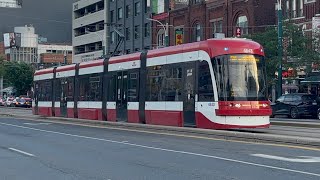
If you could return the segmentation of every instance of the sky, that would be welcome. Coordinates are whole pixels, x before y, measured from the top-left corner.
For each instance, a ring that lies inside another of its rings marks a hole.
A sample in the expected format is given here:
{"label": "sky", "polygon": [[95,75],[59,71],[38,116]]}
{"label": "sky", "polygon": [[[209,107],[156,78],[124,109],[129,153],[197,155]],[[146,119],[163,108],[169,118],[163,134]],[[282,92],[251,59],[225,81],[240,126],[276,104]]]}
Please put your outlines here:
{"label": "sky", "polygon": [[31,24],[35,27],[36,33],[43,37],[48,38],[48,42],[53,43],[71,43],[72,39],[72,3],[78,0],[23,0],[23,9],[16,9],[0,8],[0,41],[4,40],[3,39],[3,33],[9,32],[13,32],[14,27],[18,26],[22,26],[26,25]]}

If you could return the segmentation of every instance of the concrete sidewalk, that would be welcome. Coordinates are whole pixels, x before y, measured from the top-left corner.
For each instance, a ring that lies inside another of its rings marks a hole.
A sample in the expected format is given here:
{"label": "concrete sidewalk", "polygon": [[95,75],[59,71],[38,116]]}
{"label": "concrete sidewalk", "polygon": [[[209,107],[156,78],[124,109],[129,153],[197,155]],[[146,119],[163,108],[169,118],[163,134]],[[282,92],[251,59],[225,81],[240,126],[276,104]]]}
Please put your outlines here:
{"label": "concrete sidewalk", "polygon": [[[72,118],[50,117],[44,117],[30,114],[26,115],[10,113],[0,112],[0,116],[9,118],[30,119],[40,121],[52,122],[61,123],[70,123],[80,125],[89,125],[128,131],[135,131],[167,135],[176,135],[185,137],[215,139],[227,140],[252,142],[259,143],[266,143],[279,144],[294,145],[303,146],[316,148],[320,150],[320,138],[302,137],[298,136],[273,134],[271,133],[258,131],[254,129],[244,130],[222,130],[200,129],[196,128],[176,127],[164,126],[152,125],[140,124],[126,123],[116,122],[98,121],[78,119]],[[274,122],[271,124],[285,124],[282,122]]]}

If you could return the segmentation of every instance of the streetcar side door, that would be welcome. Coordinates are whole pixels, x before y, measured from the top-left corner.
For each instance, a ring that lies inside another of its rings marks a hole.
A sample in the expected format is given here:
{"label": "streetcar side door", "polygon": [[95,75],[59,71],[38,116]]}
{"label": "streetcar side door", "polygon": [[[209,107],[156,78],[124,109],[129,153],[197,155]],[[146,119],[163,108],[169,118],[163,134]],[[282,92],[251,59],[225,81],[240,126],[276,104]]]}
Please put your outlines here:
{"label": "streetcar side door", "polygon": [[196,82],[196,63],[194,62],[184,63],[183,78],[184,76],[183,99],[183,112],[184,126],[194,126],[196,125],[195,120],[195,108]]}
{"label": "streetcar side door", "polygon": [[128,117],[127,102],[128,104],[128,73],[127,71],[117,72],[117,90],[116,95],[117,93],[116,100],[116,115],[117,121],[127,121]]}
{"label": "streetcar side door", "polygon": [[63,78],[60,82],[61,82],[61,88],[60,103],[60,108],[61,116],[63,117],[67,117],[67,100],[68,84],[67,79]]}
{"label": "streetcar side door", "polygon": [[34,100],[34,108],[33,106],[34,110],[34,114],[37,115],[38,115],[38,108],[39,94],[40,93],[39,82],[35,82],[34,97],[33,96]]}

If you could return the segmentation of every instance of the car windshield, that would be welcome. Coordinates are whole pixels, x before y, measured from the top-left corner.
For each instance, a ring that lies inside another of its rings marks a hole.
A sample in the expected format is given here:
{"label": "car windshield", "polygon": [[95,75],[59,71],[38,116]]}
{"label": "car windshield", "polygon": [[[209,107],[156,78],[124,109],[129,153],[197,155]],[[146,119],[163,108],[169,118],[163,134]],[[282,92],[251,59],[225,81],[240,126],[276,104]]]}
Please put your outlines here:
{"label": "car windshield", "polygon": [[22,103],[26,102],[26,100],[24,99],[20,99],[19,102]]}
{"label": "car windshield", "polygon": [[256,55],[244,54],[235,54],[233,55],[226,55],[217,57],[212,60],[213,67],[216,79],[219,97],[219,101],[234,101],[241,100],[257,101],[266,100],[267,88],[266,83],[266,79],[265,62],[264,57]]}

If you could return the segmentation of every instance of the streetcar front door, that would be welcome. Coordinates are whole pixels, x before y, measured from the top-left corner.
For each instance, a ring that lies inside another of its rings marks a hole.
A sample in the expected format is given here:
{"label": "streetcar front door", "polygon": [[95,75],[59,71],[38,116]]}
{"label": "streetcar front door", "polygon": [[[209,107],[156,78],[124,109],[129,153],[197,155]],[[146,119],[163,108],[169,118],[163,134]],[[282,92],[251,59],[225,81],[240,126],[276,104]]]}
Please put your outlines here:
{"label": "streetcar front door", "polygon": [[195,93],[196,81],[196,73],[195,62],[189,62],[191,63],[186,63],[184,67],[184,90],[183,97],[184,95],[183,102],[183,107],[184,115],[183,113],[184,122],[184,126],[195,126],[195,99],[196,91]]}
{"label": "streetcar front door", "polygon": [[61,90],[60,103],[60,107],[61,117],[67,117],[67,97],[68,87],[68,83],[66,79],[61,79]]}
{"label": "streetcar front door", "polygon": [[116,111],[117,121],[127,121],[127,115],[128,113],[127,108],[128,96],[127,92],[128,86],[128,73],[127,71],[117,72],[117,92]]}

